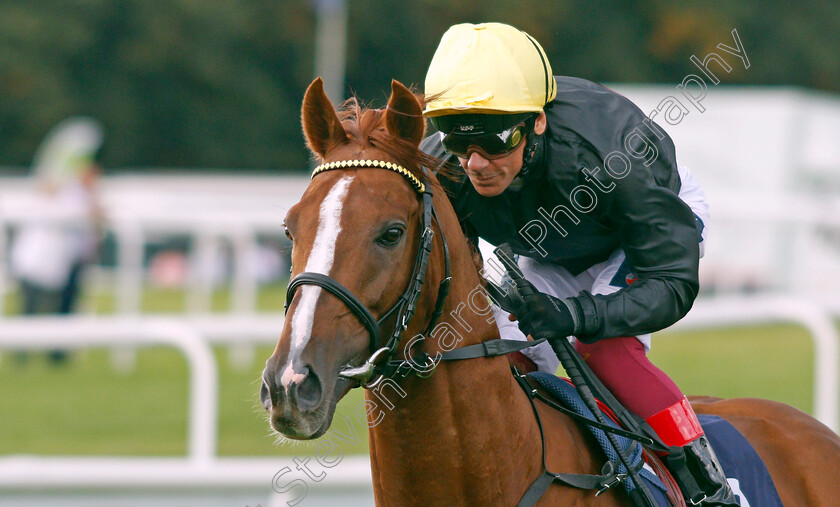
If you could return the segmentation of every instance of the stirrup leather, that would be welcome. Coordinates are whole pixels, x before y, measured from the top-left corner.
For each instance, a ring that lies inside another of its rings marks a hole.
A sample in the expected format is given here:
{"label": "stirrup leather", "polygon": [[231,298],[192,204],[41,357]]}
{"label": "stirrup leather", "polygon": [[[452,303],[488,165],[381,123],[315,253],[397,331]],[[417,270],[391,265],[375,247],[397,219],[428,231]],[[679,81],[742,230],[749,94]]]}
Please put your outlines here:
{"label": "stirrup leather", "polygon": [[708,505],[735,506],[739,505],[728,483],[724,472],[706,436],[702,435],[684,447],[686,458],[686,463],[700,488],[705,494],[705,499],[701,501],[699,505]]}

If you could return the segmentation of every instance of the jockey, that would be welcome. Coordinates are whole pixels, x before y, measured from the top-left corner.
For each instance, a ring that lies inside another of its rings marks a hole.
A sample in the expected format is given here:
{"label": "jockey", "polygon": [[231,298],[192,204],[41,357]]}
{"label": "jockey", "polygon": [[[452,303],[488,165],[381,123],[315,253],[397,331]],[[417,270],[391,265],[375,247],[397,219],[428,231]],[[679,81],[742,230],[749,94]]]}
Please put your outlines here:
{"label": "jockey", "polygon": [[[453,25],[443,36],[430,65],[425,81],[426,105],[424,114],[438,131],[423,141],[421,148],[429,154],[460,163],[454,179],[441,178],[468,237],[476,244],[479,237],[495,245],[509,242],[525,277],[540,291],[526,298],[516,317],[496,308],[496,320],[503,338],[525,339],[522,333],[551,341],[574,335],[576,348],[593,371],[624,406],[647,421],[668,446],[683,447],[690,468],[710,505],[738,505],[690,404],[675,383],[647,358],[652,333],[671,325],[687,314],[698,292],[698,265],[708,212],[703,192],[687,169],[677,167],[674,144],[665,132],[626,98],[597,84],[579,78],[554,76],[542,47],[530,35],[506,24]],[[547,346],[530,356],[539,369],[554,373],[559,361]]]}

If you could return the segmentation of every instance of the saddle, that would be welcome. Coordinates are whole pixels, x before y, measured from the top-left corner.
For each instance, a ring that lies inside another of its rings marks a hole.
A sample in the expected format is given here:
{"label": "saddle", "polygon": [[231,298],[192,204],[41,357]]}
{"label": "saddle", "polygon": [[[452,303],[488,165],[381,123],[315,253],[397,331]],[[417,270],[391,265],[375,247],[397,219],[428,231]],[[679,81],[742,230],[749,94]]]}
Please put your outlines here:
{"label": "saddle", "polygon": [[[556,340],[555,351],[571,380],[563,381],[548,373],[534,372],[535,364],[518,351],[510,361],[517,380],[530,400],[542,434],[542,428],[533,400],[538,400],[564,413],[587,426],[598,441],[608,460],[600,476],[587,476],[598,482],[596,487],[581,485],[575,474],[553,474],[545,466],[545,439],[543,434],[543,461],[545,473],[527,491],[519,505],[523,507],[534,504],[553,482],[599,490],[596,495],[622,483],[633,503],[641,507],[668,506],[685,506],[684,497],[670,472],[658,458],[657,454],[669,454],[669,461],[685,487],[688,498],[705,497],[686,466],[683,448],[666,446],[646,422],[622,406],[598,379],[567,340]],[[746,478],[753,498],[761,498],[759,505],[782,505],[766,467],[748,441],[730,424],[716,416],[712,422],[708,417],[699,419],[713,448],[723,451],[735,459],[726,464],[719,450],[718,455],[730,486],[742,506],[751,504],[741,491],[741,482],[735,474],[739,473]],[[510,298],[519,296],[504,291],[489,280],[486,287],[494,303],[509,311],[514,307]],[[508,245],[503,245],[495,251],[507,270],[507,277],[522,277]],[[749,455],[747,467],[735,467],[739,455]],[[712,434],[720,430],[727,437],[717,444]]]}
{"label": "saddle", "polygon": [[[622,482],[626,492],[632,499],[637,493],[633,491],[637,486],[633,481],[621,480],[627,476],[627,470],[607,437],[604,429],[588,423],[597,421],[595,416],[582,400],[570,379],[543,372],[534,371],[526,374],[524,380],[537,389],[536,397],[553,408],[568,414],[577,414],[573,418],[583,423],[597,442],[607,460],[602,471],[613,471],[617,481]],[[659,505],[670,506],[686,506],[682,494],[670,472],[655,453],[648,451],[637,441],[619,434],[615,439],[628,456],[630,466],[636,468],[641,479]],[[622,429],[615,414],[601,400],[596,400],[599,408],[605,417],[606,424],[614,429]]]}
{"label": "saddle", "polygon": [[[763,462],[749,442],[728,422],[717,416],[699,414],[698,418],[724,469],[730,486],[742,507],[753,506],[783,506],[772,479]],[[659,505],[686,505],[680,492],[668,469],[664,466],[655,453],[632,451],[631,464],[640,468],[639,475]],[[564,412],[570,411],[593,422],[593,415],[584,404],[570,380],[543,372],[533,372],[526,375],[529,386],[535,387],[550,401],[556,402],[558,406],[547,404]],[[602,430],[587,423],[588,428],[600,445],[608,461],[605,468],[618,467],[619,475],[623,471],[616,454],[610,447]],[[611,410],[598,401],[600,407],[614,427],[618,428]],[[617,440],[626,449],[632,449],[635,443],[630,439],[619,436]],[[635,495],[632,484],[625,480],[624,487],[632,499]],[[640,465],[643,455],[645,463]]]}
{"label": "saddle", "polygon": [[[596,417],[587,408],[576,391],[570,379],[561,377],[538,371],[537,365],[529,358],[518,350],[508,355],[509,362],[515,375],[524,374],[535,388],[567,409],[594,422]],[[661,500],[660,492],[666,495],[668,503],[663,504],[678,507],[686,506],[681,492],[673,477],[657,454],[648,452],[634,454],[632,458],[632,466],[639,466],[640,460],[644,460],[641,476],[648,486],[656,489],[654,496]],[[604,465],[620,471],[624,468],[602,430],[584,424],[591,430],[609,462]],[[614,428],[621,428],[618,419],[611,409],[600,400],[596,399],[598,406]],[[619,440],[626,450],[634,442],[624,437]],[[624,484],[628,494],[632,494],[635,484],[629,481]]]}

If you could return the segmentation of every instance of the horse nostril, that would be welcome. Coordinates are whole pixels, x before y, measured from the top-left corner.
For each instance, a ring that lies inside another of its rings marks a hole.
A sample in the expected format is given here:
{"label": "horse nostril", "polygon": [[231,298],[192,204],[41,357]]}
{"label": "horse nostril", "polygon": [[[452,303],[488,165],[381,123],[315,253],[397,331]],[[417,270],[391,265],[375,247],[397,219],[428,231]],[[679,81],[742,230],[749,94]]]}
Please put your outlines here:
{"label": "horse nostril", "polygon": [[260,391],[260,399],[263,406],[266,410],[270,410],[273,405],[277,405],[277,401],[276,396],[280,393],[277,393],[277,388],[274,379],[275,376],[268,366],[263,370]]}
{"label": "horse nostril", "polygon": [[322,393],[322,388],[321,383],[316,373],[306,366],[303,373],[304,377],[300,383],[293,383],[292,387],[299,406],[305,410],[311,410],[318,407],[320,404]]}
{"label": "horse nostril", "polygon": [[260,394],[260,399],[261,403],[265,410],[270,411],[272,406],[271,396],[269,391],[269,387],[264,379],[261,383]]}

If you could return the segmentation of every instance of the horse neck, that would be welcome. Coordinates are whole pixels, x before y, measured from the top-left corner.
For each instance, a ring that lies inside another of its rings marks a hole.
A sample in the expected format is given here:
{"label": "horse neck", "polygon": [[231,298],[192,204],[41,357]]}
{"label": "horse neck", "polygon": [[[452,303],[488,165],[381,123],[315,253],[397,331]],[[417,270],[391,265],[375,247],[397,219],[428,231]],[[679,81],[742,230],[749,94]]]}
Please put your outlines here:
{"label": "horse neck", "polygon": [[[390,408],[380,422],[370,429],[371,460],[378,504],[391,505],[475,504],[480,505],[497,503],[501,491],[500,480],[510,480],[511,467],[527,477],[539,467],[540,441],[529,402],[511,375],[507,358],[503,356],[440,363],[429,378],[411,377],[383,384],[379,390],[366,393],[367,401]],[[439,324],[423,344],[423,349],[433,357],[445,341],[458,340],[457,348],[498,337],[498,330],[489,313],[473,311],[478,305],[468,299],[483,296],[475,292],[480,283],[467,245],[448,202],[437,208],[450,245],[453,278],[450,294]],[[442,259],[438,254],[430,281],[440,280]],[[435,290],[431,290],[432,296],[426,305],[433,305]],[[514,484],[512,490],[519,491],[521,487]]]}

